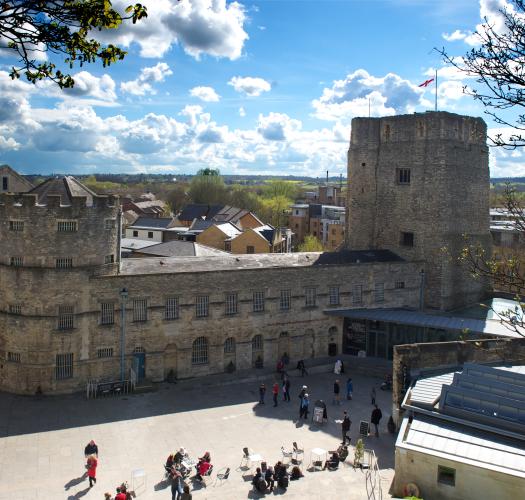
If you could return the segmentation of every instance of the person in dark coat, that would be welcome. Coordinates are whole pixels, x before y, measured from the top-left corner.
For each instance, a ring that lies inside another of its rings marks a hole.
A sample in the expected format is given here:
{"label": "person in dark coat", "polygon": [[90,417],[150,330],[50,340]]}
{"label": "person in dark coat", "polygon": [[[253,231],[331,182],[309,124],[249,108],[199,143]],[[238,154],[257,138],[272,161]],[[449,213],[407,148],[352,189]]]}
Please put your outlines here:
{"label": "person in dark coat", "polygon": [[345,445],[347,440],[349,444],[351,442],[351,438],[347,435],[350,430],[351,425],[351,421],[349,417],[347,412],[345,411],[343,415],[342,426],[342,444]]}
{"label": "person in dark coat", "polygon": [[304,417],[304,419],[307,419],[308,415],[309,407],[309,399],[308,394],[304,394],[303,399],[302,397],[301,402],[299,418]]}
{"label": "person in dark coat", "polygon": [[265,398],[266,387],[264,383],[261,383],[259,389],[259,404],[265,404],[264,400]]}
{"label": "person in dark coat", "polygon": [[337,380],[334,382],[333,389],[334,396],[333,400],[333,404],[341,405],[340,398],[340,387],[339,380]]}
{"label": "person in dark coat", "polygon": [[304,360],[300,359],[297,364],[297,369],[301,371],[301,376],[303,377],[308,374],[307,369],[306,371]]}
{"label": "person in dark coat", "polygon": [[272,466],[269,466],[266,471],[265,474],[265,478],[264,478],[266,482],[267,488],[269,488],[270,492],[272,492],[275,484],[274,471]]}
{"label": "person in dark coat", "polygon": [[375,428],[375,434],[377,438],[379,435],[378,428],[380,421],[382,417],[382,413],[377,404],[375,407],[371,415],[371,423],[374,424]]}
{"label": "person in dark coat", "polygon": [[95,440],[91,440],[86,446],[84,452],[85,456],[87,457],[91,455],[96,455],[98,458],[98,447],[94,441]]}

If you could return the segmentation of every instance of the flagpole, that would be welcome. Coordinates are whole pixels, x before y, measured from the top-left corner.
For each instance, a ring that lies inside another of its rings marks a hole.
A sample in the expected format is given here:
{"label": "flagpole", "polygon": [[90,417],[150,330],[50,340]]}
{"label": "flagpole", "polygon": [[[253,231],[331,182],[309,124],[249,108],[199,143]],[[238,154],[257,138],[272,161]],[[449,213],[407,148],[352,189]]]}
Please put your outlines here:
{"label": "flagpole", "polygon": [[437,68],[435,71],[435,110],[437,113],[438,91],[438,85],[437,72]]}

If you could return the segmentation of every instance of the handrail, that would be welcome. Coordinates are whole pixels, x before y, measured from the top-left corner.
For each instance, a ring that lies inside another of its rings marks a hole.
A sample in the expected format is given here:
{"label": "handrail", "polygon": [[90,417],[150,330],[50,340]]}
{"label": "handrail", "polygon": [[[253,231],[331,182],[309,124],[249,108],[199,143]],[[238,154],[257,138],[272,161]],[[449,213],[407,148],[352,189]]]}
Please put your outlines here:
{"label": "handrail", "polygon": [[374,450],[368,449],[363,450],[367,456],[368,460],[369,467],[366,472],[365,480],[367,495],[368,500],[382,500],[382,496],[381,477],[377,459]]}

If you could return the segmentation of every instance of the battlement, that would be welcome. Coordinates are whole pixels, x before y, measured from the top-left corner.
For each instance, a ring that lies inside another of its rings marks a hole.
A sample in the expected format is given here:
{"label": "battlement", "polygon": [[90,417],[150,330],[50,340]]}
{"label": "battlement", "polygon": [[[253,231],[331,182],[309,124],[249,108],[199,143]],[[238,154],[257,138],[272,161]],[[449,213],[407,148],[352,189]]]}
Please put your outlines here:
{"label": "battlement", "polygon": [[34,193],[2,193],[0,196],[0,209],[13,207],[20,208],[35,207],[39,209],[45,208],[50,209],[60,209],[58,208],[81,210],[81,209],[96,210],[105,210],[109,208],[113,209],[119,205],[119,197],[115,195],[97,195],[90,198],[89,200],[87,196],[75,196],[70,198],[69,203],[63,205],[61,196],[57,194],[48,194],[45,198],[45,203],[40,203],[38,194]]}

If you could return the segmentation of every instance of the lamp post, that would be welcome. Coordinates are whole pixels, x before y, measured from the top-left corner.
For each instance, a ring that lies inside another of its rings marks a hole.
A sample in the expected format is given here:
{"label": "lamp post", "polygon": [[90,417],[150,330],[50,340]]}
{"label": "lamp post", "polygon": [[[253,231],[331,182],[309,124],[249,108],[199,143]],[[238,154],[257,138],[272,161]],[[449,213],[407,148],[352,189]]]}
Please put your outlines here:
{"label": "lamp post", "polygon": [[121,328],[120,347],[120,378],[121,382],[124,382],[125,376],[125,333],[126,311],[126,302],[128,295],[128,291],[126,288],[122,288],[120,292],[121,304],[120,324]]}

